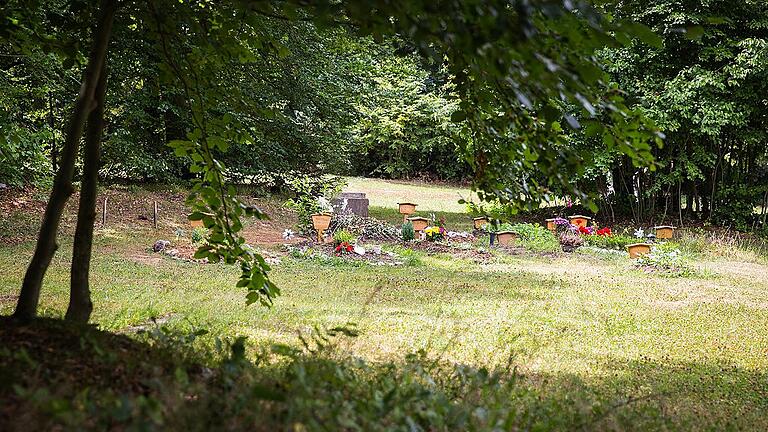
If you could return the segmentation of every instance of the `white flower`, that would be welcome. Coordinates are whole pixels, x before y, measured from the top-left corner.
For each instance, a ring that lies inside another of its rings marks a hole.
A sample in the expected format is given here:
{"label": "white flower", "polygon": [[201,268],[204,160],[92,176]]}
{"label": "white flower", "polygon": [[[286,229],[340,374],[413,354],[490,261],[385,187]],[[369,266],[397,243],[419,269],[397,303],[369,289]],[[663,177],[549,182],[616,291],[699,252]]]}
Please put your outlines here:
{"label": "white flower", "polygon": [[326,198],[321,196],[322,197],[318,197],[317,202],[322,211],[327,212],[333,212],[333,207],[332,205]]}
{"label": "white flower", "polygon": [[285,240],[290,240],[294,238],[295,237],[295,233],[291,230],[289,229],[285,229],[282,235]]}
{"label": "white flower", "polygon": [[644,235],[644,231],[641,227],[634,232],[634,236],[638,238],[643,238],[645,234]]}

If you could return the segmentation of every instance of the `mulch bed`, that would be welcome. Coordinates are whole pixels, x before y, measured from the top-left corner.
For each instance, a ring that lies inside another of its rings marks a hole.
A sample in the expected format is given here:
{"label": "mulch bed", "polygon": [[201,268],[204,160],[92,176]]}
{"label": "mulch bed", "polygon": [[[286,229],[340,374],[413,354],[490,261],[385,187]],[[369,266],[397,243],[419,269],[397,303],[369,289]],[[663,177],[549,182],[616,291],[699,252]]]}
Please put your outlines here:
{"label": "mulch bed", "polygon": [[314,251],[329,257],[336,257],[351,261],[366,262],[375,265],[391,265],[389,266],[401,265],[404,263],[403,258],[397,255],[383,251],[379,254],[375,253],[370,245],[365,248],[367,252],[363,255],[359,255],[353,252],[335,253],[335,246],[331,243],[318,244],[308,240],[303,240],[292,244],[284,244],[285,254],[290,253],[291,249],[306,250],[310,248]]}
{"label": "mulch bed", "polygon": [[468,249],[449,243],[423,241],[421,242],[415,242],[403,243],[402,245],[415,251],[423,252],[429,255],[446,254],[458,259],[469,259],[478,263],[484,263],[489,261],[493,258],[493,254],[486,250],[479,250],[474,248]]}

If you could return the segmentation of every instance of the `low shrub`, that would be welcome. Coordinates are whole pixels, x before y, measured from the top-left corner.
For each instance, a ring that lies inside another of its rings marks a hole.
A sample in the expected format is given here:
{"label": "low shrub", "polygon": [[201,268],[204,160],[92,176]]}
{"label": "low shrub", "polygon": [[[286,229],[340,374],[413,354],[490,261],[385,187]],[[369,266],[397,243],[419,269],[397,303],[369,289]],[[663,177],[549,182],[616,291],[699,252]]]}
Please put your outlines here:
{"label": "low shrub", "polygon": [[336,231],[333,235],[334,246],[335,245],[337,246],[343,243],[351,244],[355,242],[356,240],[355,236],[346,229],[341,229],[343,230]]}
{"label": "low shrub", "polygon": [[206,242],[209,233],[207,229],[203,227],[195,227],[191,233],[191,242],[196,245],[202,243]]}
{"label": "low shrub", "polygon": [[329,227],[330,234],[341,230],[345,230],[358,237],[358,240],[379,240],[383,241],[392,240],[397,240],[401,235],[397,227],[383,221],[370,217],[364,217],[350,213],[334,214]]}
{"label": "low shrub", "polygon": [[402,225],[401,230],[401,237],[402,241],[406,242],[414,240],[415,236],[415,233],[413,225],[411,222],[406,222]]}
{"label": "low shrub", "polygon": [[524,223],[519,223],[510,226],[508,229],[518,234],[520,245],[534,252],[553,252],[560,250],[560,245],[557,237],[545,227],[536,224]]}
{"label": "low shrub", "polygon": [[650,253],[640,256],[636,261],[636,265],[642,269],[648,271],[658,272],[670,276],[689,276],[694,272],[688,265],[677,245],[673,243],[661,243],[653,245]]}
{"label": "low shrub", "polygon": [[637,238],[627,235],[620,234],[604,235],[591,234],[589,235],[583,235],[586,245],[593,247],[607,249],[625,250],[626,246],[638,242]]}
{"label": "low shrub", "polygon": [[278,344],[248,347],[245,337],[216,339],[214,348],[202,348],[212,336],[201,330],[179,335],[161,328],[145,333],[146,342],[131,341],[128,337],[89,329],[83,336],[74,331],[63,334],[56,330],[43,335],[47,344],[38,348],[19,342],[29,335],[29,328],[14,329],[3,325],[0,362],[5,380],[0,389],[3,398],[8,430],[131,430],[154,431],[255,430],[284,430],[303,431],[326,430],[383,431],[395,430],[564,430],[609,414],[597,401],[586,399],[583,404],[565,403],[558,397],[538,392],[509,366],[490,369],[450,363],[421,350],[400,358],[375,363],[349,356],[340,348],[344,341],[358,334],[353,324],[303,331],[295,345]]}
{"label": "low shrub", "polygon": [[312,222],[311,215],[316,213],[329,212],[334,211],[330,203],[332,198],[340,193],[345,183],[342,178],[334,177],[313,177],[305,175],[298,175],[286,181],[286,187],[291,195],[294,195],[286,201],[285,205],[296,212],[298,217],[298,228],[300,233],[307,234],[313,234],[315,231]]}

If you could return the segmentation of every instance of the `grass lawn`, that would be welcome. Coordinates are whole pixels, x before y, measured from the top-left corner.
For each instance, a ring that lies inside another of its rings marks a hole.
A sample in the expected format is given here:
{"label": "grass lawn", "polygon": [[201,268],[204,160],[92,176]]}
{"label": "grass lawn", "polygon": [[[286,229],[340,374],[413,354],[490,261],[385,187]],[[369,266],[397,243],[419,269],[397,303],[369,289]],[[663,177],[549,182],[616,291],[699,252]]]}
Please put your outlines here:
{"label": "grass lawn", "polygon": [[469,188],[454,186],[437,186],[424,183],[397,181],[352,177],[347,177],[347,186],[344,190],[350,192],[363,192],[367,194],[371,206],[396,209],[399,202],[413,202],[418,204],[417,212],[432,212],[465,213],[465,205],[457,203],[462,198],[468,200],[475,196]]}
{"label": "grass lawn", "polygon": [[398,202],[412,202],[418,204],[417,211],[414,216],[445,218],[447,225],[456,230],[472,230],[472,218],[467,214],[465,205],[457,203],[461,198],[469,200],[477,196],[468,188],[445,186],[436,186],[423,183],[397,181],[352,177],[347,177],[347,187],[343,190],[351,192],[364,192],[369,200],[369,212],[370,216],[395,224],[402,224],[403,217],[398,210]]}
{"label": "grass lawn", "polygon": [[[596,419],[588,428],[605,430],[694,429],[768,430],[768,264],[764,257],[734,250],[720,250],[697,257],[693,276],[672,278],[635,270],[627,258],[601,258],[583,253],[542,256],[534,254],[511,255],[498,252],[488,261],[479,262],[442,255],[419,255],[420,263],[402,267],[334,265],[285,257],[270,275],[283,292],[272,309],[244,305],[244,291],[234,287],[238,271],[227,266],[184,263],[150,253],[153,239],[171,237],[170,228],[124,227],[99,231],[91,274],[95,308],[92,320],[105,330],[124,332],[160,316],[171,329],[208,328],[208,342],[221,335],[245,335],[253,344],[250,351],[277,342],[299,346],[298,333],[355,322],[361,335],[342,341],[341,350],[372,361],[397,360],[420,349],[446,361],[475,366],[499,366],[511,359],[526,384],[543,396],[588,413],[609,405],[608,414]],[[348,190],[368,192],[373,215],[397,220],[394,205],[400,199],[424,204],[423,209],[461,217],[464,208],[441,202],[458,190],[351,179]],[[0,247],[0,314],[11,313],[24,269],[34,246],[28,241]],[[67,305],[69,244],[65,241],[46,277],[40,310],[44,316],[61,317]]]}

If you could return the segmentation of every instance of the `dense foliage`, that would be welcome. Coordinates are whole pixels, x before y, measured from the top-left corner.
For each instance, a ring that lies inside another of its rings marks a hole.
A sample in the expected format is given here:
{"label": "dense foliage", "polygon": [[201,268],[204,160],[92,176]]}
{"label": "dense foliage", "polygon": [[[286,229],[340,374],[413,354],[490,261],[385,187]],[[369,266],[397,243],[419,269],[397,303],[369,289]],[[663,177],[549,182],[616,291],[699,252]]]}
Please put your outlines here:
{"label": "dense foliage", "polygon": [[[665,147],[653,150],[658,168],[655,172],[635,168],[629,159],[616,153],[603,153],[596,159],[592,177],[588,177],[610,202],[626,209],[639,221],[672,220],[695,217],[742,229],[751,228],[761,221],[764,225],[768,195],[768,116],[767,86],[768,80],[768,3],[760,0],[728,1],[651,0],[647,1],[627,1],[605,7],[613,16],[644,23],[662,37],[663,43],[658,47],[636,44],[618,49],[604,50],[602,57],[612,77],[627,94],[627,99],[638,105],[666,134]],[[755,218],[754,209],[762,205],[762,219]]]}

